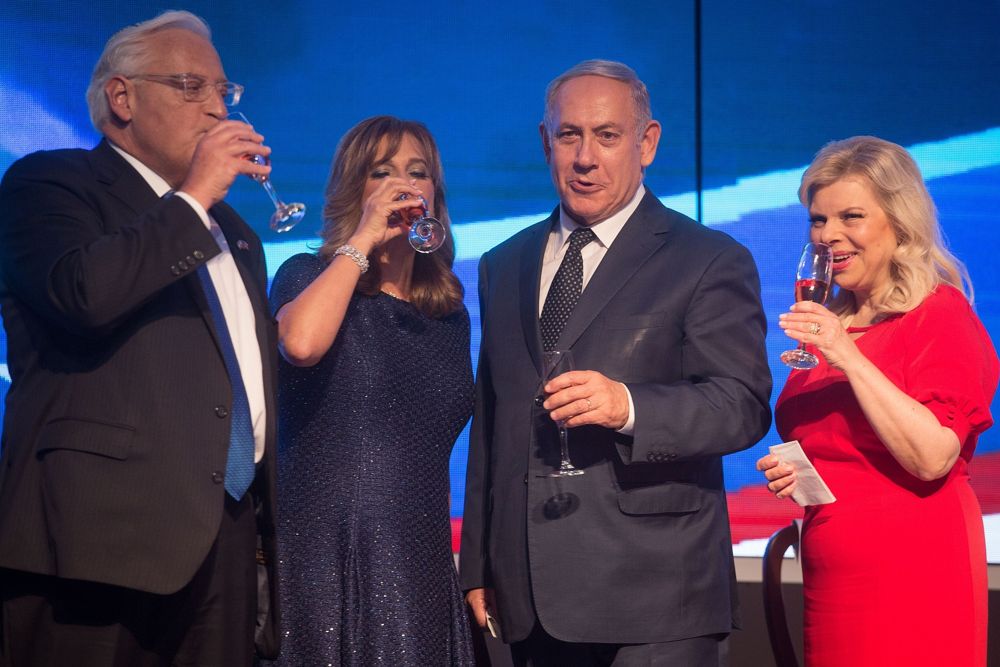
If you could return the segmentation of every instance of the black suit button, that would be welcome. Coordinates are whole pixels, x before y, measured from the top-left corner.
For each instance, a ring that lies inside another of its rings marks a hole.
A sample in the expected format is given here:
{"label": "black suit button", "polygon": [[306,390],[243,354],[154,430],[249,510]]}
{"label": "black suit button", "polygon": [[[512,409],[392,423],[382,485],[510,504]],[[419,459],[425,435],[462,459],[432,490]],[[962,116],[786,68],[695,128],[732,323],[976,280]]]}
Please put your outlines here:
{"label": "black suit button", "polygon": [[186,261],[189,266],[193,268],[194,267],[196,263],[195,259],[191,256],[187,256],[185,261]]}
{"label": "black suit button", "polygon": [[204,253],[203,253],[199,250],[194,250],[192,254],[195,259],[200,260],[204,258]]}
{"label": "black suit button", "polygon": [[186,263],[184,259],[177,261],[177,265],[180,269],[184,270],[186,270],[189,268],[187,262]]}
{"label": "black suit button", "polygon": [[219,471],[214,471],[211,476],[213,483],[220,484],[224,482],[224,474]]}
{"label": "black suit button", "polygon": [[172,265],[170,268],[172,275],[176,276],[180,275],[181,271],[176,265]]}
{"label": "black suit button", "polygon": [[543,407],[543,404],[545,400],[545,396],[536,396],[534,399],[534,403],[536,407]]}
{"label": "black suit button", "polygon": [[526,473],[523,478],[524,484],[528,484],[528,474]]}
{"label": "black suit button", "polygon": [[220,418],[226,418],[228,415],[228,409],[223,405],[217,405],[214,410],[216,415]]}

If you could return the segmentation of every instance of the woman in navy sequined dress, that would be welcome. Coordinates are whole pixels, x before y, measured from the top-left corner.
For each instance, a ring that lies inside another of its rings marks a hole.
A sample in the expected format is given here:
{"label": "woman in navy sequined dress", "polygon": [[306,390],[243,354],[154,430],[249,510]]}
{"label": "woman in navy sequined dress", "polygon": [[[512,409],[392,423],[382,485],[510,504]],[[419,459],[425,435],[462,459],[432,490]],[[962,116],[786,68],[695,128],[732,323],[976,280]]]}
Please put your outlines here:
{"label": "woman in navy sequined dress", "polygon": [[345,135],[338,148],[327,187],[321,247],[317,255],[299,254],[284,262],[275,277],[270,298],[278,320],[282,356],[279,401],[279,527],[283,641],[280,665],[473,665],[467,616],[453,565],[450,541],[448,461],[453,443],[471,414],[472,400],[469,317],[462,303],[463,289],[451,269],[455,248],[450,235],[444,247],[432,254],[416,254],[393,214],[413,207],[414,198],[423,196],[431,212],[447,225],[441,162],[432,137],[423,125],[384,116],[364,120]]}

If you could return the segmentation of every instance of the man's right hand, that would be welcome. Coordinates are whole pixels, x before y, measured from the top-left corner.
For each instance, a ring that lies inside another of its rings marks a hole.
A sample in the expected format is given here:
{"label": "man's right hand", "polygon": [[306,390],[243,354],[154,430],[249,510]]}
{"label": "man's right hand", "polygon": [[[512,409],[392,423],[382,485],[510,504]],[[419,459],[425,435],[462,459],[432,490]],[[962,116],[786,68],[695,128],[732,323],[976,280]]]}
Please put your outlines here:
{"label": "man's right hand", "polygon": [[490,588],[475,588],[468,591],[466,595],[466,601],[472,610],[475,617],[476,622],[480,628],[486,629],[487,625],[487,610],[491,616],[496,617],[496,610],[494,590]]}
{"label": "man's right hand", "polygon": [[187,176],[179,189],[196,199],[206,210],[224,199],[233,182],[238,175],[257,176],[268,176],[271,171],[270,165],[259,165],[247,159],[248,155],[270,156],[271,149],[262,144],[263,136],[255,132],[251,126],[240,121],[222,120],[202,136],[196,147]]}

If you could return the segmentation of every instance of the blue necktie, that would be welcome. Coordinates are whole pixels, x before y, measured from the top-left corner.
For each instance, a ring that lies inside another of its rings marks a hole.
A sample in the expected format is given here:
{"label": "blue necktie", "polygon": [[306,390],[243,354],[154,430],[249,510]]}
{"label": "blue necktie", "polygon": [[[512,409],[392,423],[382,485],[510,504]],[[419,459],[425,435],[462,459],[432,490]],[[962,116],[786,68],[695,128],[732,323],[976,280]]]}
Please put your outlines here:
{"label": "blue necktie", "polygon": [[217,292],[206,267],[202,264],[197,271],[210,309],[225,363],[231,383],[233,399],[231,410],[231,434],[225,474],[225,489],[236,501],[241,499],[253,481],[255,470],[254,455],[255,443],[247,396],[235,351]]}

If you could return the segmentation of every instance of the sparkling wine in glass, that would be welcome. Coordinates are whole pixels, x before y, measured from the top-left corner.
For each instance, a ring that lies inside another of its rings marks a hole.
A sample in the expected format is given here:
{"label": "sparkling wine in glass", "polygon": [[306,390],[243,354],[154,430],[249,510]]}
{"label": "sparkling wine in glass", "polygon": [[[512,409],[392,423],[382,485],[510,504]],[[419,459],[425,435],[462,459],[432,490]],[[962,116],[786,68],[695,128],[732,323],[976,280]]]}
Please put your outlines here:
{"label": "sparkling wine in glass", "polygon": [[[409,226],[408,239],[410,244],[417,252],[430,253],[439,249],[447,238],[444,226],[440,221],[428,214],[427,202],[423,197],[419,197],[419,201],[412,207],[392,214],[389,219],[389,224],[403,224]],[[410,197],[404,192],[397,200],[406,200]]]}
{"label": "sparkling wine in glass", "polygon": [[[821,243],[807,243],[804,248],[798,264],[795,283],[795,301],[810,301],[823,305],[831,289],[833,256],[831,246]],[[818,358],[812,353],[807,351],[804,342],[794,349],[785,351],[780,356],[781,361],[792,368],[801,369],[810,369],[817,366]]]}
{"label": "sparkling wine in glass", "polygon": [[[543,356],[543,385],[558,376],[574,369],[572,354],[569,350],[554,350],[545,352]],[[549,477],[560,477],[582,475],[584,471],[573,466],[569,460],[568,445],[568,431],[564,421],[556,421],[560,443],[561,459],[559,469],[542,476]]]}
{"label": "sparkling wine in glass", "polygon": [[[280,233],[289,231],[305,216],[306,206],[302,203],[295,202],[286,204],[278,197],[275,189],[268,176],[250,175],[252,179],[260,183],[273,203],[275,210],[270,219],[270,228],[276,232]],[[259,165],[267,165],[271,162],[268,157],[254,154],[248,154],[244,158]],[[228,114],[229,119],[251,124],[244,114],[238,111],[233,111]]]}

